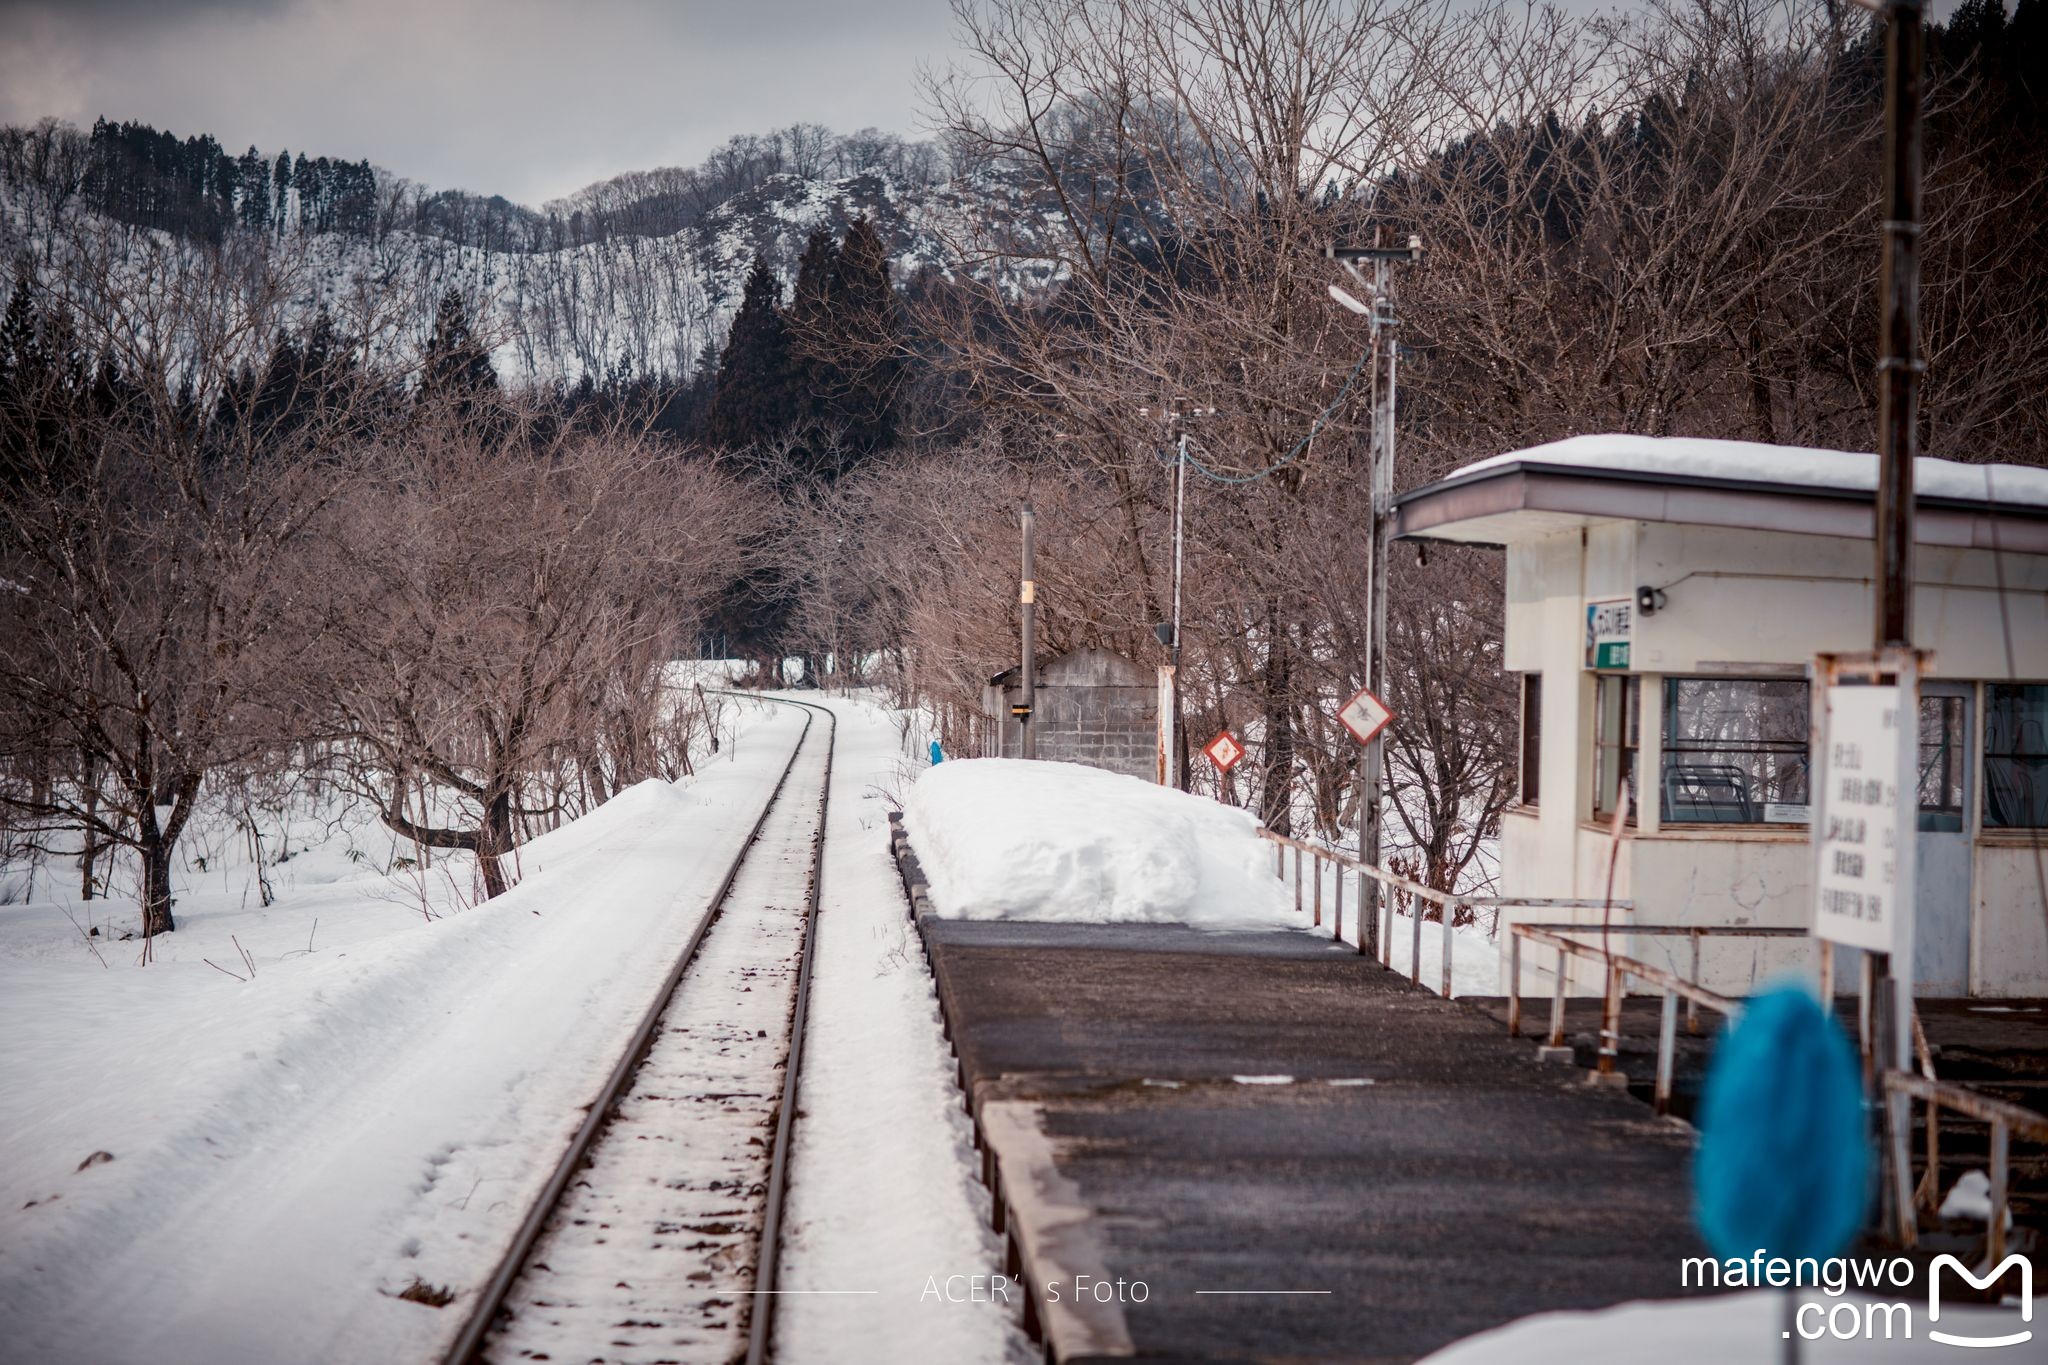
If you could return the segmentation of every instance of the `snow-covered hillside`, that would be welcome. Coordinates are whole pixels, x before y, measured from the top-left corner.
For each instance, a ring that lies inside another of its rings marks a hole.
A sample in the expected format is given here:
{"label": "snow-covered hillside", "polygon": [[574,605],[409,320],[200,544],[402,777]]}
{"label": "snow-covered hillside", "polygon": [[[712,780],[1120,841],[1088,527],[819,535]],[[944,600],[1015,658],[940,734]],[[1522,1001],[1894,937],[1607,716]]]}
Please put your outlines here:
{"label": "snow-covered hillside", "polygon": [[[1042,224],[1019,177],[989,170],[929,185],[872,171],[838,178],[775,175],[728,199],[677,232],[654,236],[623,233],[548,249],[485,249],[420,230],[390,229],[375,234],[256,232],[248,239],[284,263],[296,310],[309,317],[323,306],[345,322],[398,312],[411,320],[398,330],[424,339],[440,295],[453,288],[465,298],[501,377],[513,381],[662,376],[687,379],[726,336],[754,256],[761,253],[788,287],[809,235],[821,227],[837,236],[861,216],[873,221],[888,250],[891,278],[900,289],[926,274],[944,278],[994,224],[1012,246],[1031,247]],[[79,251],[113,260],[178,249],[167,234],[114,223],[91,212],[80,195],[55,193],[45,184],[0,174],[0,254],[56,280],[54,264]],[[1044,285],[1057,271],[1013,267],[1007,286],[1019,293]]]}

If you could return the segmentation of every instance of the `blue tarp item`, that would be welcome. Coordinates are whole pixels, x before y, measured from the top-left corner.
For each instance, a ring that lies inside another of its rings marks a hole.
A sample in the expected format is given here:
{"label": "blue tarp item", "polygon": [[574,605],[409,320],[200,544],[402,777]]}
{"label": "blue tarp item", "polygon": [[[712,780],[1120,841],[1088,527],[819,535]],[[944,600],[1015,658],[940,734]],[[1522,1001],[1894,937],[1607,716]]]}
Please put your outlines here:
{"label": "blue tarp item", "polygon": [[1759,1250],[1770,1256],[1829,1258],[1844,1250],[1862,1224],[1869,1197],[1871,1154],[1858,1056],[1840,1026],[1804,985],[1774,987],[1754,999],[1720,1041],[1708,1072],[1699,1114],[1700,1135],[1694,1166],[1695,1213],[1700,1232],[1717,1257],[1748,1259]]}

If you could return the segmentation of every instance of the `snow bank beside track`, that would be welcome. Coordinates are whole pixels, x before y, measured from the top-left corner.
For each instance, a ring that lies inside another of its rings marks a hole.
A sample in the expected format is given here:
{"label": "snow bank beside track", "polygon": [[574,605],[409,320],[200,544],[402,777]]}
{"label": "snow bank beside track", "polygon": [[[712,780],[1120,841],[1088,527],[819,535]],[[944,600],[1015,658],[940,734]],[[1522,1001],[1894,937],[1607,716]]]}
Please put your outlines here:
{"label": "snow bank beside track", "polygon": [[1075,764],[1001,759],[948,760],[922,774],[905,801],[905,824],[931,887],[934,910],[943,917],[1117,923],[1181,923],[1212,928],[1285,927],[1295,922],[1286,890],[1272,872],[1272,849],[1257,837],[1257,823],[1248,812],[1127,776]]}
{"label": "snow bank beside track", "polygon": [[[214,1365],[431,1359],[490,1267],[690,930],[780,772],[803,718],[779,709],[754,718],[744,740],[686,784],[643,783],[576,823],[520,846],[521,884],[499,899],[433,921],[389,903],[393,882],[372,876],[263,911],[263,935],[308,944],[313,913],[324,914],[316,950],[283,954],[252,947],[261,971],[242,983],[199,960],[234,963],[227,924],[255,943],[229,907],[193,912],[163,946],[177,957],[143,970],[52,957],[41,942],[43,907],[11,907],[0,924],[0,1138],[9,1157],[0,1178],[0,1355],[19,1360]],[[459,1296],[443,1311],[400,1297],[415,1283]],[[17,922],[31,940],[23,954],[10,951]]]}

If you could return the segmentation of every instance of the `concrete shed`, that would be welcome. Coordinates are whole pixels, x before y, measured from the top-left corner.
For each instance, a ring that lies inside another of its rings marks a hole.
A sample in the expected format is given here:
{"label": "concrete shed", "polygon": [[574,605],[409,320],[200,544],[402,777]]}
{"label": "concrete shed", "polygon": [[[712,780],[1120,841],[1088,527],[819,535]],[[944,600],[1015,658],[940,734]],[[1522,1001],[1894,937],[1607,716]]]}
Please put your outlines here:
{"label": "concrete shed", "polygon": [[[1073,762],[1152,780],[1157,778],[1158,689],[1157,670],[1104,649],[1085,648],[1037,662],[1033,720],[1037,759]],[[1021,668],[1014,667],[989,678],[983,706],[991,739],[985,757],[1018,757],[1021,730],[1010,709],[1021,697]]]}
{"label": "concrete shed", "polygon": [[[1516,897],[1602,897],[1612,863],[1615,896],[1633,899],[1641,923],[1805,927],[1813,914],[1808,778],[1815,654],[1868,649],[1872,631],[1875,456],[1718,441],[1593,435],[1493,457],[1398,500],[1399,535],[1504,547],[1506,560],[1505,666],[1522,690],[1520,793],[1501,821],[1501,890]],[[2048,470],[1921,459],[1916,463],[1915,643],[1935,653],[1919,699],[1920,768],[1913,985],[1918,997],[2029,997],[2048,993],[2048,918],[2037,871],[2048,815]],[[1811,968],[1815,945],[1783,940],[1712,944],[1702,964],[1709,987],[1742,994],[1779,972]],[[1670,940],[1640,936],[1626,952],[1683,971]],[[1615,855],[1609,833],[1618,814],[1630,834]]]}

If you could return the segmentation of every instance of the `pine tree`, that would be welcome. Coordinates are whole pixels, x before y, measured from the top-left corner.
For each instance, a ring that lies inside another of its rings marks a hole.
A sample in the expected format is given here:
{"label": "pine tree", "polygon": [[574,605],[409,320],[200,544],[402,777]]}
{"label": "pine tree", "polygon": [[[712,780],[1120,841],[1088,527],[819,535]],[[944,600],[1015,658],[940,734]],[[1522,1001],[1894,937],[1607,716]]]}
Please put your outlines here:
{"label": "pine tree", "polygon": [[450,402],[466,422],[498,391],[498,383],[488,352],[474,334],[460,292],[452,288],[443,293],[437,309],[433,332],[423,359],[420,399],[422,404]]}
{"label": "pine tree", "polygon": [[788,329],[780,308],[780,287],[765,260],[757,254],[726,344],[720,356],[716,386],[707,423],[707,433],[712,443],[730,448],[765,445],[788,430],[802,414],[801,378],[791,353]]}
{"label": "pine tree", "polygon": [[903,369],[898,305],[889,280],[887,250],[872,222],[864,216],[851,224],[837,255],[829,296],[836,371],[828,411],[852,457],[861,460],[891,445],[895,441],[896,395]]}

